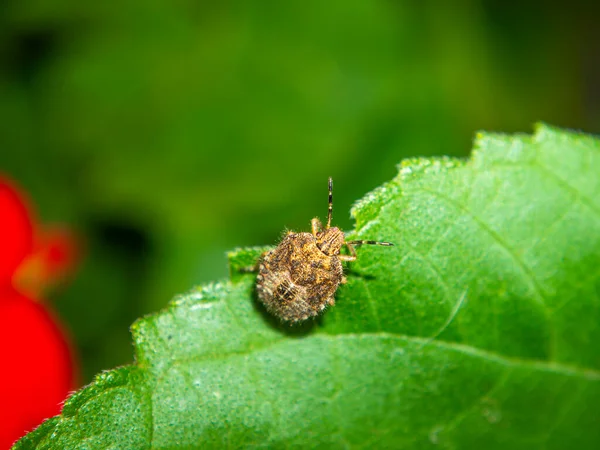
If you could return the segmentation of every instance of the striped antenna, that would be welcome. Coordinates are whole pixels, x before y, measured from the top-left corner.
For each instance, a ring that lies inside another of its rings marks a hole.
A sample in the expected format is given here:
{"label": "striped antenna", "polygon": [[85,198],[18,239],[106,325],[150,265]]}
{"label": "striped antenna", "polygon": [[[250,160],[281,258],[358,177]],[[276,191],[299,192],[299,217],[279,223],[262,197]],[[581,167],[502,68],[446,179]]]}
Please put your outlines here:
{"label": "striped antenna", "polygon": [[382,242],[370,240],[356,240],[354,241],[347,241],[346,244],[355,245],[371,245],[390,246],[394,246],[394,244],[389,242]]}
{"label": "striped antenna", "polygon": [[328,182],[328,189],[329,193],[328,200],[328,210],[327,223],[326,228],[329,229],[331,225],[332,217],[332,194],[333,184],[332,179],[333,178],[329,177]]}

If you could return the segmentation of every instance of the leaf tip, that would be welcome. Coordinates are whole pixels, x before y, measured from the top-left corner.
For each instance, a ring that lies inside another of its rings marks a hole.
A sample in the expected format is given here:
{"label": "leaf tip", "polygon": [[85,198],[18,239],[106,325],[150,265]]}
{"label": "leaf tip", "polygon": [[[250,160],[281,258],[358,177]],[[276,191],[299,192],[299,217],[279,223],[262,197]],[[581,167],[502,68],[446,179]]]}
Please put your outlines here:
{"label": "leaf tip", "polygon": [[537,122],[534,127],[535,131],[533,138],[537,142],[557,141],[563,143],[571,142],[594,148],[600,149],[600,141],[597,136],[577,129],[566,129],[553,126],[543,122]]}

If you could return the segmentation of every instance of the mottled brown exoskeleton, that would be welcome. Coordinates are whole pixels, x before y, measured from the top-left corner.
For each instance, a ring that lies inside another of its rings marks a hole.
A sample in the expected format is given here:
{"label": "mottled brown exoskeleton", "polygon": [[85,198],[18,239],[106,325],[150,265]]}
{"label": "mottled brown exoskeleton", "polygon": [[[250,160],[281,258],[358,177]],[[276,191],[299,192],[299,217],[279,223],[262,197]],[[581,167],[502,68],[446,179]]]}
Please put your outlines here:
{"label": "mottled brown exoskeleton", "polygon": [[[285,321],[296,322],[305,320],[320,313],[326,306],[335,304],[334,295],[339,285],[347,282],[343,272],[342,261],[354,261],[357,257],[353,246],[365,244],[391,246],[391,243],[364,240],[346,241],[343,231],[336,227],[331,227],[332,211],[332,179],[329,177],[329,194],[327,222],[325,229],[318,217],[311,220],[312,233],[303,232],[299,233],[288,232],[276,248],[263,254],[258,263],[257,290],[259,298],[269,312]],[[344,245],[348,248],[350,255],[339,254]]]}

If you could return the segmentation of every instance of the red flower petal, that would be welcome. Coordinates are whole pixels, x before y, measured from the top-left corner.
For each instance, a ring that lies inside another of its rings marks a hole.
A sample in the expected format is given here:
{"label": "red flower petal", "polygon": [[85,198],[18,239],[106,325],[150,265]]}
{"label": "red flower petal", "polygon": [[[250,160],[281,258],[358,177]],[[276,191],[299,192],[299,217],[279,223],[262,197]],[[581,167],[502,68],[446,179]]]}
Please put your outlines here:
{"label": "red flower petal", "polygon": [[0,254],[0,284],[6,284],[17,267],[32,250],[33,242],[33,225],[30,219],[27,207],[23,199],[18,192],[8,180],[0,176],[0,247],[2,250]]}
{"label": "red flower petal", "polygon": [[12,290],[5,290],[0,293],[0,345],[2,349],[0,364],[0,449],[9,448],[12,443],[37,426],[45,419],[58,414],[67,395],[74,386],[74,380],[72,354],[65,336],[56,324],[56,320],[43,305]]}

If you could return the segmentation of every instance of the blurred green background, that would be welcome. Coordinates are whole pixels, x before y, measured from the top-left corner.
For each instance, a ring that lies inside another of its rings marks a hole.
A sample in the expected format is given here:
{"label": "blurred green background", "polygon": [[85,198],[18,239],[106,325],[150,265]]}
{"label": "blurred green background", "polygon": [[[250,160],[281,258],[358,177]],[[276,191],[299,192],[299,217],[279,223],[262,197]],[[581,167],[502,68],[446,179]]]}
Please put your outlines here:
{"label": "blurred green background", "polygon": [[32,197],[42,221],[66,223],[79,233],[85,244],[85,257],[72,283],[51,299],[74,337],[82,362],[82,382],[88,382],[95,372],[132,361],[129,326],[135,318],[163,307],[175,295],[203,282],[227,277],[226,251],[237,246],[275,244],[284,228],[308,229],[311,217],[326,214],[326,178],[335,178],[335,223],[347,230],[353,227],[348,212],[353,201],[396,174],[396,164],[404,157],[420,155],[467,156],[476,129],[530,132],[535,121],[600,132],[600,32],[597,26],[600,8],[582,0],[569,2],[569,9],[547,2],[460,1],[442,2],[364,0],[360,1],[156,1],[84,2],[73,0],[6,0],[0,6],[0,170],[16,179]]}

